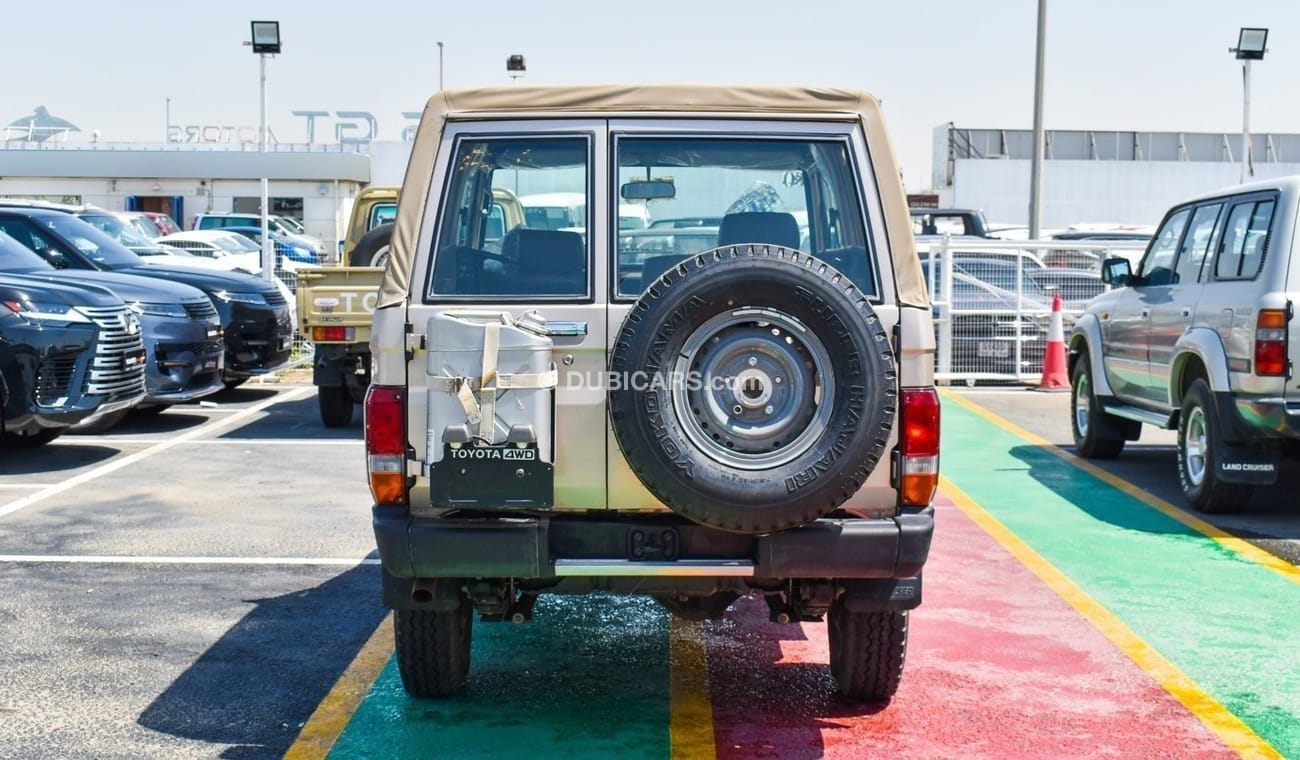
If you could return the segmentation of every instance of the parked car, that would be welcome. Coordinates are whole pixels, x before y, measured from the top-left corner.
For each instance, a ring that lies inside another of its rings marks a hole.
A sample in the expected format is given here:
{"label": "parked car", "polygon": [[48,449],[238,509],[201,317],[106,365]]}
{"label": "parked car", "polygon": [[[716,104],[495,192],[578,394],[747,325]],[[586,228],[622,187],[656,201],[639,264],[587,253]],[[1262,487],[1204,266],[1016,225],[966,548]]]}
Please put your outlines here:
{"label": "parked car", "polygon": [[276,285],[256,277],[237,272],[150,263],[95,227],[69,213],[47,209],[0,207],[0,228],[58,268],[110,271],[141,275],[194,286],[207,295],[220,316],[225,344],[223,378],[227,387],[234,387],[257,375],[274,371],[288,363],[293,341],[293,322],[287,299]]}
{"label": "parked car", "polygon": [[181,228],[169,215],[159,212],[129,211],[125,212],[115,212],[115,216],[133,227],[136,231],[147,239],[151,240],[161,236],[180,232]]}
{"label": "parked car", "polygon": [[[256,214],[230,213],[226,214],[212,213],[201,213],[195,219],[193,230],[213,230],[231,227],[244,227],[253,226],[261,229],[261,216]],[[306,234],[304,228],[297,221],[287,217],[271,215],[268,219],[268,229],[277,232],[310,248],[318,255],[322,254],[324,249],[322,241],[318,238]]]}
{"label": "parked car", "polygon": [[[272,230],[269,235],[271,239],[278,258],[300,263],[318,265],[322,263],[321,256],[307,246]],[[237,234],[248,239],[260,250],[262,236],[260,227],[226,227],[223,231]]]}
{"label": "parked car", "polygon": [[[197,400],[222,390],[222,372],[224,357],[220,318],[211,301],[203,291],[185,284],[132,274],[72,269],[58,269],[6,233],[0,231],[0,272],[38,277],[58,283],[91,285],[107,288],[124,301],[138,319],[146,352],[145,373],[147,394],[137,409],[158,413],[173,404]],[[77,428],[92,433],[109,429],[125,415],[124,411],[113,415],[102,416]]]}
{"label": "parked car", "polygon": [[354,200],[345,237],[340,243],[341,262],[351,262],[351,254],[365,234],[381,225],[390,223],[395,219],[400,191],[399,187],[371,185],[361,190]]}
{"label": "parked car", "polygon": [[[951,371],[959,373],[988,373],[1013,377],[1040,372],[1045,354],[1051,304],[1041,293],[1027,292],[1017,299],[1015,289],[1004,289],[958,269],[954,259],[953,280],[948,308],[951,321]],[[944,294],[942,268],[936,268],[932,275],[930,261],[922,261],[923,272],[928,286],[933,287],[932,298],[938,300]],[[936,323],[936,340],[940,326]]]}
{"label": "parked car", "polygon": [[909,212],[913,223],[913,233],[917,236],[939,236],[946,235],[985,238],[991,237],[983,212],[979,210],[954,208],[910,208]]}
{"label": "parked car", "polygon": [[1300,209],[1300,175],[1250,183],[1194,197],[1169,209],[1135,271],[1126,257],[1106,260],[1101,277],[1115,288],[1093,300],[1070,333],[1068,362],[1072,378],[1071,417],[1075,446],[1082,456],[1096,458],[1118,457],[1127,441],[1138,439],[1143,425],[1177,430],[1177,476],[1187,502],[1202,512],[1232,511],[1246,506],[1254,490],[1277,484],[1281,461],[1296,459],[1300,441],[1300,332],[1289,327],[1300,295],[1297,214]]}
{"label": "parked car", "polygon": [[0,446],[29,449],[49,443],[74,425],[128,410],[145,396],[145,350],[141,340],[139,323],[122,300],[104,288],[82,284],[62,284],[20,275],[0,274]]}

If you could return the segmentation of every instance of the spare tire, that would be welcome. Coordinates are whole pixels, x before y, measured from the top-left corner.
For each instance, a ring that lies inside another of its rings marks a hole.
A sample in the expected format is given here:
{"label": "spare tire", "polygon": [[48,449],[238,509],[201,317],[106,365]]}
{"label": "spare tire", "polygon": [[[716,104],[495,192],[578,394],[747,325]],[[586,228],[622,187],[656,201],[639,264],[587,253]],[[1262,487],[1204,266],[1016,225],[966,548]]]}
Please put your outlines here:
{"label": "spare tire", "polygon": [[896,410],[897,373],[889,338],[866,298],[850,279],[816,257],[783,247],[746,245],[716,248],[684,260],[649,284],[622,324],[611,357],[610,415],[615,436],[623,455],[646,488],[671,509],[696,522],[734,532],[756,534],[797,527],[834,511],[861,487],[884,453]]}
{"label": "spare tire", "polygon": [[390,222],[378,226],[364,234],[350,254],[348,264],[352,266],[385,266],[390,250],[394,224]]}

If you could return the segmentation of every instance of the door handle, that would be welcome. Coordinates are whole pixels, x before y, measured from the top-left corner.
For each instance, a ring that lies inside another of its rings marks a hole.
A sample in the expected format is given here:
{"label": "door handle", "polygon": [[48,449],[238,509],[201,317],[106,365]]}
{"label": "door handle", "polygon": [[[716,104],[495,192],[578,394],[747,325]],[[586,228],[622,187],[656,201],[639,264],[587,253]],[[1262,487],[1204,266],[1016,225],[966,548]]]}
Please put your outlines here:
{"label": "door handle", "polygon": [[579,321],[548,321],[546,324],[546,332],[549,337],[582,337],[588,335],[588,323]]}
{"label": "door handle", "polygon": [[1150,317],[1150,308],[1145,308],[1141,310],[1141,317],[1145,319]]}
{"label": "door handle", "polygon": [[1183,307],[1181,310],[1181,314],[1183,318],[1190,318],[1192,311],[1191,307]]}

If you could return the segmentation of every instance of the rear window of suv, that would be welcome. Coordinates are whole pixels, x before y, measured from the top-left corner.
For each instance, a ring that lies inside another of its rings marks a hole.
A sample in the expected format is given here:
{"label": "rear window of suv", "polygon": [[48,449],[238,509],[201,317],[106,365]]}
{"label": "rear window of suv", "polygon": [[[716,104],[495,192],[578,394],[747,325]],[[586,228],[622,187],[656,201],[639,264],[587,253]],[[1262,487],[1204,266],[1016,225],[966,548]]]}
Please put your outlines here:
{"label": "rear window of suv", "polygon": [[1272,198],[1239,203],[1233,207],[1228,217],[1216,264],[1215,275],[1218,280],[1254,279],[1261,269],[1267,248],[1269,230],[1276,203]]}

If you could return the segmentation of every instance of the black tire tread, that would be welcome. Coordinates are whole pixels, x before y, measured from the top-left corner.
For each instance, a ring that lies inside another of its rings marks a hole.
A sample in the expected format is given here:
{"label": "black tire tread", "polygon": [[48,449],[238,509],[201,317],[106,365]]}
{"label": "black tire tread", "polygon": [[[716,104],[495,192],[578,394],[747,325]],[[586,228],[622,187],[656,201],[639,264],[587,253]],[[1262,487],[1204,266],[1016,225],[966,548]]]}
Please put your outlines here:
{"label": "black tire tread", "polygon": [[[1185,496],[1194,509],[1205,514],[1225,514],[1239,511],[1246,506],[1253,494],[1253,485],[1224,482],[1217,477],[1218,452],[1222,444],[1219,433],[1219,423],[1209,387],[1204,379],[1198,378],[1192,382],[1185,395],[1178,427],[1177,450],[1177,468],[1179,483]],[[1200,405],[1204,410],[1207,428],[1208,448],[1205,475],[1199,488],[1192,486],[1187,476],[1185,456],[1186,420],[1192,405]]]}
{"label": "black tire tread", "polygon": [[395,646],[399,672],[406,691],[413,696],[425,698],[440,698],[452,696],[459,692],[467,679],[470,661],[470,643],[472,627],[472,607],[464,597],[456,610],[449,612],[426,610],[394,610]]}
{"label": "black tire tread", "polygon": [[[1096,398],[1089,353],[1084,349],[1077,358],[1071,377],[1071,427],[1076,449],[1080,456],[1090,459],[1114,459],[1122,453],[1126,442],[1123,438],[1103,436],[1100,432],[1106,425],[1106,419],[1112,417],[1100,408]],[[1088,436],[1081,436],[1078,430],[1074,412],[1077,395],[1077,378],[1081,375],[1087,375],[1090,396],[1089,403],[1089,417]]]}
{"label": "black tire tread", "polygon": [[828,629],[832,673],[842,694],[850,699],[868,701],[881,701],[889,699],[895,694],[900,684],[905,662],[908,633],[909,616],[907,611],[850,612],[840,600],[831,608]]}
{"label": "black tire tread", "polygon": [[328,428],[338,428],[350,425],[353,417],[355,403],[350,391],[346,386],[318,386],[317,391],[319,412],[323,425]]}
{"label": "black tire tread", "polygon": [[377,226],[363,235],[349,254],[347,263],[351,266],[373,266],[371,260],[376,252],[384,246],[390,245],[395,223],[389,222]]}

